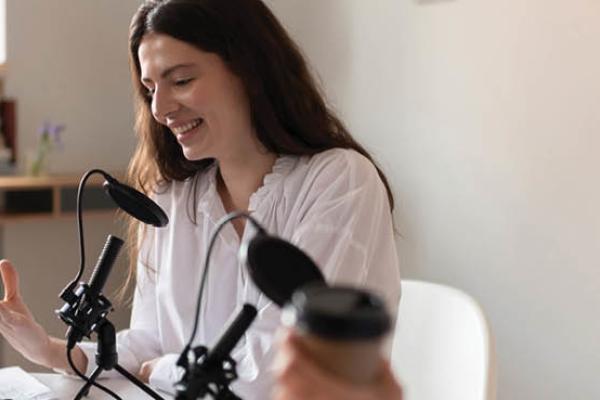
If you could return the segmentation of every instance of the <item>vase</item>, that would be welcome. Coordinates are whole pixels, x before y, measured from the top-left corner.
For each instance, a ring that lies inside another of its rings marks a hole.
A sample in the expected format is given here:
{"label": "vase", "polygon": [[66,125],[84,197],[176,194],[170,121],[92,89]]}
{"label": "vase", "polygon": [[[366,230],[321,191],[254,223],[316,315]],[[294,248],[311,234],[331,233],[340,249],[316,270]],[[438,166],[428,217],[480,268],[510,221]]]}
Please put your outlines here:
{"label": "vase", "polygon": [[25,158],[25,163],[26,175],[35,177],[40,176],[44,176],[48,175],[48,159],[49,154],[45,151],[40,151],[40,149],[31,149],[26,151]]}

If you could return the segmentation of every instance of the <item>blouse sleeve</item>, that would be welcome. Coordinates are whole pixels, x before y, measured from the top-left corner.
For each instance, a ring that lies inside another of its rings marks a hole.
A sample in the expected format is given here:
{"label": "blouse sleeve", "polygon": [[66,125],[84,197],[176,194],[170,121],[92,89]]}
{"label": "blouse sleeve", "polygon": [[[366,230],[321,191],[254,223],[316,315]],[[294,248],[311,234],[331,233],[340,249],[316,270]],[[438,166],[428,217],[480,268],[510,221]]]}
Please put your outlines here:
{"label": "blouse sleeve", "polygon": [[[370,161],[356,153],[343,151],[311,168],[312,175],[302,185],[308,188],[305,193],[300,192],[297,199],[298,219],[290,240],[309,255],[321,269],[330,284],[344,284],[368,288],[383,297],[391,315],[395,316],[400,295],[400,279],[391,212],[386,190],[374,166]],[[236,393],[268,393],[273,384],[272,363],[276,350],[274,335],[280,323],[280,309],[270,301],[259,308],[259,315],[234,353],[234,358],[239,360],[239,370],[245,373],[235,384]]]}
{"label": "blouse sleeve", "polygon": [[330,284],[344,284],[368,288],[383,297],[391,314],[395,316],[400,294],[400,276],[395,241],[392,216],[386,190],[373,164],[367,159],[356,152],[340,152],[336,158],[323,165],[312,183],[312,190],[307,194],[300,216],[300,221],[292,237],[292,242],[309,254],[321,269]]}

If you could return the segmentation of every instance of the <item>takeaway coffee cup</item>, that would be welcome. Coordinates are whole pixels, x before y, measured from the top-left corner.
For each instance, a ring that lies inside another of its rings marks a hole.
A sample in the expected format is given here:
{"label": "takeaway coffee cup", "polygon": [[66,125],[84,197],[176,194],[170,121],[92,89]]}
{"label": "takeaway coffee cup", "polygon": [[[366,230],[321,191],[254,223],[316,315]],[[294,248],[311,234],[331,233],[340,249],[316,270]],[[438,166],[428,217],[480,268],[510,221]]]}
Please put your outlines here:
{"label": "takeaway coffee cup", "polygon": [[389,314],[380,298],[370,292],[350,287],[327,287],[323,285],[310,285],[295,292],[283,311],[282,318],[284,324],[292,327],[299,333],[305,347],[322,367],[341,378],[357,384],[365,384],[374,380],[379,372],[382,342],[390,328],[391,323]]}

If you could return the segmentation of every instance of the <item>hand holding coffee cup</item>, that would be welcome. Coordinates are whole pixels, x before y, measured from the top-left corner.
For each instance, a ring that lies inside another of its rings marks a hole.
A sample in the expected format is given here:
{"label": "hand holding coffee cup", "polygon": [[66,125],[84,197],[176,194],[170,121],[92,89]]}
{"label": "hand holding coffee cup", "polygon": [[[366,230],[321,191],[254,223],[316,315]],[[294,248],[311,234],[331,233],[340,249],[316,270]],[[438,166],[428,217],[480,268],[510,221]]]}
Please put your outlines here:
{"label": "hand holding coffee cup", "polygon": [[290,302],[283,310],[282,319],[284,325],[293,328],[302,339],[303,344],[320,366],[324,369],[343,379],[356,384],[369,384],[377,378],[381,365],[381,349],[382,343],[391,326],[391,319],[382,300],[372,293],[359,289],[347,287],[328,287],[321,284],[307,286],[295,292]]}

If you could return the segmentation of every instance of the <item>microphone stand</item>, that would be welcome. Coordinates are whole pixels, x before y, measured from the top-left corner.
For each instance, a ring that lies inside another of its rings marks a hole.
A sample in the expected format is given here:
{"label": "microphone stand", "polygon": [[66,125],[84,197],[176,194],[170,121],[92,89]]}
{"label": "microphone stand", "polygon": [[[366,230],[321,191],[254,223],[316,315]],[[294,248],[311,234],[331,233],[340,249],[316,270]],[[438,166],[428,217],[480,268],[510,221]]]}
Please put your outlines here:
{"label": "microphone stand", "polygon": [[[104,371],[114,369],[154,399],[161,400],[164,399],[118,364],[118,356],[116,348],[116,335],[114,326],[107,318],[108,313],[113,310],[111,302],[102,294],[96,294],[89,288],[99,281],[102,286],[110,270],[109,264],[108,268],[97,267],[93,274],[90,284],[82,283],[74,293],[69,293],[68,300],[57,313],[62,320],[69,326],[67,333],[67,349],[69,353],[77,342],[81,341],[85,335],[89,337],[93,331],[97,336],[97,348],[95,358],[97,366],[90,377],[78,373],[86,382],[74,399],[78,400],[87,395],[91,386],[95,385],[106,391],[104,387],[96,383],[96,378]],[[100,267],[105,259],[111,264],[115,258],[122,241],[114,236],[109,237],[99,262]],[[109,394],[115,397],[114,392]],[[78,372],[72,364],[73,369]]]}
{"label": "microphone stand", "polygon": [[114,326],[108,319],[104,319],[97,325],[94,330],[97,334],[97,345],[96,360],[97,366],[88,380],[73,399],[78,400],[87,395],[91,386],[93,385],[97,377],[104,371],[114,369],[124,377],[130,381],[152,398],[159,400],[163,400],[163,398],[118,364],[118,356],[116,348],[116,335]]}
{"label": "microphone stand", "polygon": [[[82,196],[85,183],[92,174],[99,173],[106,179],[104,186],[107,192],[120,208],[141,221],[157,226],[165,226],[168,222],[168,218],[158,205],[141,193],[121,183],[102,170],[95,169],[87,172],[81,179],[77,196],[77,211],[81,261],[80,269],[76,277],[63,290],[59,297],[65,301],[62,308],[56,311],[59,316],[69,327],[67,331],[67,358],[71,367],[77,375],[87,381],[74,398],[78,400],[87,395],[91,386],[96,386],[115,398],[120,400],[119,396],[103,386],[95,382],[97,377],[104,371],[114,369],[124,377],[154,399],[163,400],[163,398],[118,364],[118,356],[116,346],[116,335],[114,325],[105,317],[113,309],[111,303],[101,292],[122,244],[122,240],[110,234],[88,285],[80,281],[78,289],[74,289],[83,272],[85,261],[83,227],[81,211]],[[98,338],[95,359],[97,366],[89,378],[78,370],[71,359],[71,352],[76,343],[80,342],[84,336],[89,337],[92,332],[96,333]]]}
{"label": "microphone stand", "polygon": [[[217,400],[241,399],[229,390],[229,386],[237,377],[236,362],[228,355],[254,320],[257,312],[255,307],[246,303],[210,352],[205,346],[191,347],[197,330],[200,314],[202,297],[209,270],[211,252],[219,232],[228,222],[241,217],[245,218],[258,230],[250,242],[242,242],[238,255],[241,264],[247,267],[252,281],[267,297],[281,307],[290,299],[294,291],[305,284],[312,283],[326,284],[325,279],[319,268],[305,253],[285,240],[268,235],[265,229],[250,214],[243,212],[232,212],[221,219],[212,234],[208,244],[197,302],[193,329],[188,342],[176,363],[185,370],[181,380],[176,384],[177,394],[176,400],[196,400],[208,395]],[[290,271],[281,268],[281,259],[285,259]]]}
{"label": "microphone stand", "polygon": [[234,219],[242,217],[250,221],[257,229],[257,234],[266,234],[264,228],[252,217],[248,214],[243,212],[232,212],[219,221],[215,230],[211,236],[204,261],[204,266],[197,303],[193,329],[188,342],[177,361],[177,366],[184,368],[184,374],[179,382],[175,385],[176,391],[176,400],[192,400],[201,399],[208,395],[217,400],[242,400],[229,389],[229,385],[238,377],[236,370],[236,363],[229,354],[256,317],[257,311],[255,307],[246,303],[220,338],[218,342],[210,352],[205,346],[191,347],[197,330],[200,314],[202,297],[208,274],[210,257],[213,248],[220,231],[226,224]]}

